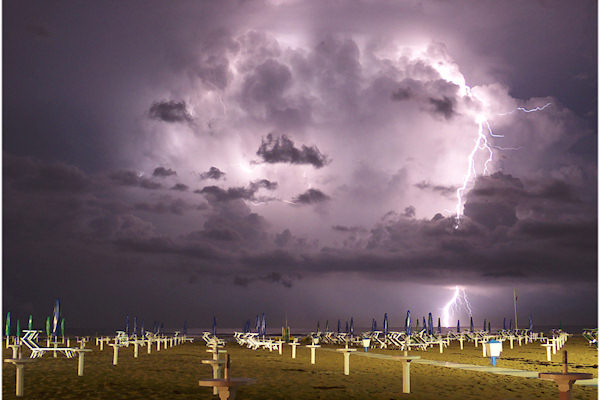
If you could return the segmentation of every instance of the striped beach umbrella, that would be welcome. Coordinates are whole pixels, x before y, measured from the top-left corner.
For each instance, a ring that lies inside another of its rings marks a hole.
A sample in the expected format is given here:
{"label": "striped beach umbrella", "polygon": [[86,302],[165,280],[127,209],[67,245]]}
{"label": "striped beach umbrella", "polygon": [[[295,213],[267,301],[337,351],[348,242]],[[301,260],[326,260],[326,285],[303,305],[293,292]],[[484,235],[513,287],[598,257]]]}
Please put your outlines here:
{"label": "striped beach umbrella", "polygon": [[54,307],[52,327],[52,333],[56,338],[58,335],[59,324],[60,314],[60,300],[56,299],[55,305]]}

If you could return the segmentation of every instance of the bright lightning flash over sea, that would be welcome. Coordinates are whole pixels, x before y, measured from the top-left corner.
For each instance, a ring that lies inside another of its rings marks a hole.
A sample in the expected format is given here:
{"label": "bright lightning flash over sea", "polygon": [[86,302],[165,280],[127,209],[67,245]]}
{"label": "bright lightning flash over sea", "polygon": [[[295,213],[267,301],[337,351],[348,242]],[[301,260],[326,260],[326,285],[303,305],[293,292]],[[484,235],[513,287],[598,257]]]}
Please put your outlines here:
{"label": "bright lightning flash over sea", "polygon": [[447,327],[450,326],[451,321],[451,317],[456,315],[461,308],[462,308],[467,312],[469,316],[472,316],[472,312],[471,307],[464,288],[457,286],[456,285],[452,299],[443,307],[442,312],[442,317],[441,317],[443,326]]}

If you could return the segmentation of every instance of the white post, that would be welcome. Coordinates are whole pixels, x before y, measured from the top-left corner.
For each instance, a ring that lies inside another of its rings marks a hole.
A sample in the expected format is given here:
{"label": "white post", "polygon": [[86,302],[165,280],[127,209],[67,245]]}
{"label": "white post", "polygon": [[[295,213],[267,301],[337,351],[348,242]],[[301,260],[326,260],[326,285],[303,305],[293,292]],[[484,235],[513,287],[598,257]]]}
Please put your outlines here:
{"label": "white post", "polygon": [[443,341],[444,340],[440,339],[439,344],[440,354],[444,353],[443,352]]}
{"label": "white post", "polygon": [[316,357],[316,349],[315,347],[311,347],[311,364],[315,364],[316,360],[315,361]]}
{"label": "white post", "polygon": [[139,344],[137,338],[134,343],[134,358],[138,358],[138,352]]}
{"label": "white post", "polygon": [[554,356],[556,353],[557,347],[556,338],[553,338],[552,341],[552,352]]}
{"label": "white post", "polygon": [[[57,354],[55,349],[53,352],[53,357],[56,358],[57,358]],[[57,343],[55,340],[54,345],[54,349],[58,348],[57,347]]]}
{"label": "white post", "polygon": [[459,337],[461,351],[462,350],[464,349],[463,345],[464,337],[461,335],[460,339]]}
{"label": "white post", "polygon": [[151,354],[152,342],[150,339],[148,339],[147,344],[147,354]]}
{"label": "white post", "polygon": [[403,360],[402,364],[402,368],[403,386],[403,393],[410,393],[410,366],[409,362]]}
{"label": "white post", "polygon": [[348,352],[344,352],[344,373],[345,375],[349,375],[350,368],[349,357],[350,357],[350,353]]}
{"label": "white post", "polygon": [[475,347],[478,347],[478,339],[479,338],[475,337]]}
{"label": "white post", "polygon": [[484,357],[488,356],[486,354],[486,344],[484,343],[482,343],[482,347],[483,357]]}
{"label": "white post", "polygon": [[21,398],[24,394],[24,365],[21,365],[17,364],[16,367],[16,396]]}
{"label": "white post", "polygon": [[86,354],[82,351],[79,352],[78,367],[78,376],[83,376],[84,374],[84,354]]}
{"label": "white post", "polygon": [[114,350],[113,357],[113,365],[117,365],[118,363],[118,345],[116,344],[114,345],[113,346]]}
{"label": "white post", "polygon": [[510,343],[510,348],[513,349],[513,342],[514,338],[512,335],[509,337]]}
{"label": "white post", "polygon": [[157,342],[157,351],[160,351],[160,347],[161,339],[158,339]]}

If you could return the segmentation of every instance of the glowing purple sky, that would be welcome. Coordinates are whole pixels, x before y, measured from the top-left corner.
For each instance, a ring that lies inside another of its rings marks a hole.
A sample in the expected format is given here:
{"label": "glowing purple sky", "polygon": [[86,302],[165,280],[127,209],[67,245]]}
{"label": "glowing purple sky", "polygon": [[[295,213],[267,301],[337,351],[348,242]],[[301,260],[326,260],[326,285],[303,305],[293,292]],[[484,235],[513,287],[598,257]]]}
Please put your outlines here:
{"label": "glowing purple sky", "polygon": [[[512,314],[512,288],[519,290],[520,319],[532,314],[538,324],[596,324],[597,308],[597,9],[594,1],[480,2],[396,1],[332,2],[314,1],[134,2],[4,2],[3,184],[4,216],[3,308],[24,319],[31,311],[38,320],[50,313],[54,298],[61,297],[65,316],[74,326],[114,328],[127,316],[164,321],[166,326],[209,326],[215,313],[222,326],[238,327],[264,310],[274,326],[286,315],[297,327],[352,317],[364,327],[387,311],[393,325],[400,325],[408,308],[417,316],[431,312],[437,317],[459,284],[470,296],[474,319],[491,319],[493,326]],[[485,119],[498,137],[486,136],[493,152],[487,175],[482,172],[489,153],[482,149],[474,156],[474,176],[467,181],[461,225],[455,230],[456,190],[463,184],[480,123]],[[513,110],[547,105],[544,110],[532,114]]]}

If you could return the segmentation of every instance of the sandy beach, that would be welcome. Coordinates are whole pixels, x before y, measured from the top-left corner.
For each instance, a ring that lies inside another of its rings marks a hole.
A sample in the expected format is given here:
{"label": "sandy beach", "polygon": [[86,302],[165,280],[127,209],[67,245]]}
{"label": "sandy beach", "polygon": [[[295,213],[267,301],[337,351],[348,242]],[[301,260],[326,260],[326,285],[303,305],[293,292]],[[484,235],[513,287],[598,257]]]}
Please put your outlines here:
{"label": "sandy beach", "polygon": [[[513,399],[557,399],[558,392],[555,384],[537,379],[497,375],[413,363],[411,369],[411,394],[402,394],[401,362],[368,357],[350,356],[350,376],[343,375],[343,356],[333,351],[334,346],[325,346],[317,351],[315,366],[310,364],[310,351],[304,347],[298,347],[297,359],[292,359],[290,347],[285,345],[283,355],[265,350],[255,351],[240,347],[234,343],[228,343],[226,349],[231,356],[231,376],[256,378],[256,384],[240,388],[237,399]],[[213,399],[210,388],[199,387],[198,380],[212,378],[211,368],[201,364],[201,360],[211,358],[204,344],[196,342],[146,354],[144,347],[137,360],[133,358],[133,346],[120,349],[118,366],[112,366],[112,349],[106,347],[101,353],[95,345],[87,345],[93,351],[86,356],[84,377],[77,377],[77,359],[54,358],[49,354],[27,366],[25,372],[25,398],[34,399]],[[562,356],[557,353],[550,364],[546,362],[545,351],[537,342],[512,349],[506,345],[497,366],[540,372],[560,371]],[[440,360],[489,366],[489,359],[482,357],[481,346],[477,348],[469,342],[461,352],[458,342],[454,342],[441,355],[437,348],[409,353],[430,360]],[[597,379],[597,351],[589,347],[582,337],[571,337],[563,349],[568,351],[570,372],[591,372]],[[3,399],[15,399],[15,368],[11,365],[3,365]],[[597,387],[575,385],[572,391],[572,399],[596,399],[598,395]],[[371,349],[372,354],[402,355],[400,351]],[[3,349],[3,358],[11,358],[11,350]]]}

